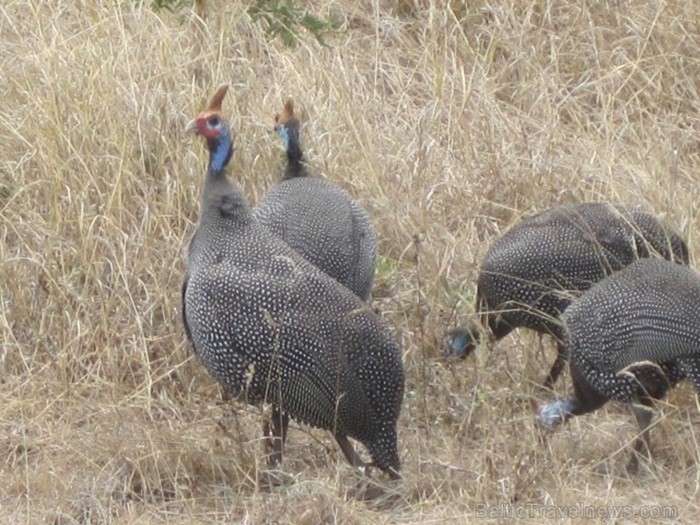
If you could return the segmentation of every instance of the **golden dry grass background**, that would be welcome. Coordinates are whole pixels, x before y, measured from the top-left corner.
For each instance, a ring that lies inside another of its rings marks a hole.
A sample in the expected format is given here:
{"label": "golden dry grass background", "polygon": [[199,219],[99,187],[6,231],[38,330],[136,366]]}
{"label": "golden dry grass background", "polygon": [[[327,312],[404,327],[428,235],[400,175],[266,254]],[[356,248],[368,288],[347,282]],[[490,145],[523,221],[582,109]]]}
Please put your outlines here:
{"label": "golden dry grass background", "polygon": [[[644,205],[682,231],[696,256],[700,166],[700,3],[641,0],[599,2],[378,0],[301,2],[317,14],[338,16],[343,25],[324,48],[308,37],[294,50],[271,38],[245,14],[246,1],[203,1],[202,18],[187,9],[176,15],[130,2],[7,0],[0,8],[0,466],[0,520],[4,523],[202,523],[220,521],[252,523],[459,523],[479,517],[478,506],[558,505],[673,506],[681,520],[691,523],[700,511],[699,408],[691,388],[679,388],[661,407],[652,439],[656,462],[631,479],[623,473],[636,428],[628,408],[616,405],[574,420],[541,443],[528,405],[555,354],[550,344],[522,331],[462,362],[448,364],[438,359],[441,334],[470,317],[478,262],[490,243],[520,217],[558,203],[605,199]],[[283,468],[293,481],[271,489],[256,481],[264,462],[260,440],[261,410],[227,403],[186,346],[179,311],[185,247],[196,221],[206,159],[203,145],[182,130],[221,81],[232,85],[225,109],[231,116],[236,146],[231,173],[254,203],[274,181],[284,165],[281,145],[271,131],[272,116],[288,94],[294,95],[304,117],[303,139],[309,162],[360,200],[376,220],[381,254],[374,305],[395,331],[404,351],[408,385],[398,432],[405,479],[368,503],[354,496],[361,479],[353,473],[328,433],[293,426]],[[568,391],[568,377],[556,390]]]}

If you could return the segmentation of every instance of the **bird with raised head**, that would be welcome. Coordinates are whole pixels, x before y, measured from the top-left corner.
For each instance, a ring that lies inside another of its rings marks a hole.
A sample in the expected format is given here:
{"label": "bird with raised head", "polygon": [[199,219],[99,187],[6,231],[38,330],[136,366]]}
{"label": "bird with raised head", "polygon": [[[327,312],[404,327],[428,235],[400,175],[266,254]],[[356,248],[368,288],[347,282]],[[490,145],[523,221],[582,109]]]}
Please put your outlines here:
{"label": "bird with raised head", "polygon": [[253,217],[310,262],[349,289],[364,301],[368,300],[372,291],[377,255],[376,234],[370,217],[364,208],[345,191],[328,179],[312,173],[304,159],[301,144],[301,123],[295,115],[293,99],[289,98],[282,109],[276,114],[274,128],[283,141],[287,158],[285,170],[281,181],[271,188],[253,210]]}

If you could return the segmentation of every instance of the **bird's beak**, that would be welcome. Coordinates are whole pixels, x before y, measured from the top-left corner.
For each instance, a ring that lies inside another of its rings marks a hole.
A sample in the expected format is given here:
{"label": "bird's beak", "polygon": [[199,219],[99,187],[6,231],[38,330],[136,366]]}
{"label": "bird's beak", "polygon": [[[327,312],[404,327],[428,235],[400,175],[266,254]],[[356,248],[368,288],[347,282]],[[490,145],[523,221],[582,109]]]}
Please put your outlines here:
{"label": "bird's beak", "polygon": [[189,133],[193,133],[198,134],[199,132],[199,127],[197,119],[193,119],[185,126],[185,131]]}

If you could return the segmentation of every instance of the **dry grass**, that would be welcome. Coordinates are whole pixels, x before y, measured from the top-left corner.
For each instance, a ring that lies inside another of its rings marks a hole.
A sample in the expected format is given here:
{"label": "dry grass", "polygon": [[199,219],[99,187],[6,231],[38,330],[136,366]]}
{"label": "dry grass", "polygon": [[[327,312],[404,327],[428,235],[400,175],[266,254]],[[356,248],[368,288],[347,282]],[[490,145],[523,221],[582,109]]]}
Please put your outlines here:
{"label": "dry grass", "polygon": [[[157,14],[132,2],[9,0],[0,5],[0,339],[0,521],[8,523],[184,523],[222,521],[289,523],[436,523],[477,517],[478,505],[674,505],[682,521],[693,521],[700,510],[698,406],[690,388],[678,389],[660,409],[660,421],[652,436],[657,462],[632,480],[622,474],[636,428],[629,410],[615,405],[572,422],[541,443],[527,402],[553,360],[553,348],[522,332],[460,364],[436,360],[443,331],[470,316],[477,264],[492,240],[522,215],[562,202],[609,199],[646,206],[665,217],[697,245],[700,162],[700,7],[697,2],[617,1],[606,2],[508,1],[446,2],[426,0],[379,0],[308,2],[317,14],[339,14],[344,26],[322,49],[311,38],[293,51],[272,40],[244,14],[245,1],[206,1],[203,21],[190,12]],[[178,314],[184,248],[193,229],[206,159],[202,145],[181,131],[219,82],[233,86],[227,105],[237,137],[232,174],[255,202],[282,170],[281,146],[271,132],[271,116],[290,93],[307,115],[303,136],[310,161],[367,205],[377,223],[381,257],[375,304],[403,344],[408,388],[398,431],[406,478],[378,501],[364,502],[353,496],[359,482],[327,433],[294,427],[284,467],[292,482],[270,490],[259,483],[261,411],[222,402],[218,388],[188,351]]]}

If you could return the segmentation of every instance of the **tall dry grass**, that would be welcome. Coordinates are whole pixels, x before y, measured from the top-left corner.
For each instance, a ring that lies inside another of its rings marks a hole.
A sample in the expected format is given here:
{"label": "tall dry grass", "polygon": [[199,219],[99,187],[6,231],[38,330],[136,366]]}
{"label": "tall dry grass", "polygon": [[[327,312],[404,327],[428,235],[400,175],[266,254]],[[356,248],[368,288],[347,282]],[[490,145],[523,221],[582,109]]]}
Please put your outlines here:
{"label": "tall dry grass", "polygon": [[[340,16],[343,28],[322,47],[308,38],[294,51],[271,39],[245,15],[246,1],[204,1],[201,18],[189,11],[174,15],[131,2],[8,0],[0,8],[0,397],[0,521],[66,523],[184,523],[222,521],[257,523],[416,523],[461,522],[478,517],[479,506],[556,505],[672,506],[685,522],[699,513],[698,405],[692,391],[682,387],[661,406],[652,441],[657,462],[632,479],[622,474],[636,426],[627,408],[614,406],[574,421],[543,442],[534,428],[529,403],[553,356],[551,347],[521,332],[461,364],[437,360],[442,333],[470,316],[478,261],[494,238],[522,216],[558,203],[605,199],[643,205],[661,215],[688,237],[693,253],[697,242],[700,159],[700,5],[696,2],[620,1],[616,2],[379,0],[307,2],[315,14]],[[254,202],[272,184],[283,166],[282,148],[271,132],[271,116],[290,93],[305,114],[304,142],[310,162],[363,202],[374,218],[381,243],[375,306],[394,329],[404,351],[408,387],[399,428],[405,480],[374,501],[363,502],[356,477],[327,433],[293,427],[284,466],[290,480],[275,489],[261,484],[260,410],[225,402],[186,345],[179,315],[184,249],[192,232],[206,160],[203,147],[181,130],[219,82],[232,84],[228,107],[237,146],[231,174]]]}

